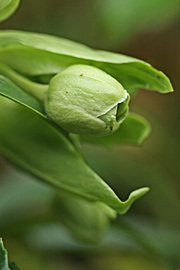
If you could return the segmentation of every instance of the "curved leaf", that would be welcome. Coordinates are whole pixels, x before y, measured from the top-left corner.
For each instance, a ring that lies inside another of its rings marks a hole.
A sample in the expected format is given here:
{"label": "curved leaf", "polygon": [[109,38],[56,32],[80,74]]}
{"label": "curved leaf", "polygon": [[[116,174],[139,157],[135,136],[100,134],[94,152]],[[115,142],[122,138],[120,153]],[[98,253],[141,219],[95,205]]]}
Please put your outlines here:
{"label": "curved leaf", "polygon": [[19,4],[20,0],[0,0],[0,22],[6,19],[14,13]]}
{"label": "curved leaf", "polygon": [[131,193],[127,201],[121,202],[115,194],[105,182],[89,168],[82,158],[80,154],[66,136],[53,127],[45,118],[26,107],[20,105],[1,96],[0,103],[0,152],[3,155],[13,163],[33,174],[40,179],[58,188],[83,197],[88,200],[103,202],[118,212],[122,214],[126,212],[135,200],[145,194],[148,190],[148,188],[142,188]]}
{"label": "curved leaf", "polygon": [[127,56],[119,54],[102,51],[94,50],[84,45],[71,41],[65,39],[42,34],[29,33],[18,31],[0,31],[0,60],[7,64],[12,68],[21,73],[29,76],[33,76],[55,74],[57,73],[66,67],[73,64],[86,64],[95,66],[107,72],[119,81],[127,90],[132,91],[140,87],[151,90],[155,90],[161,93],[165,93],[173,91],[172,86],[168,78],[162,72],[158,71],[148,64],[140,60]]}
{"label": "curved leaf", "polygon": [[0,240],[0,270],[10,270],[8,266],[8,261],[7,252],[4,248],[3,243],[1,237]]}
{"label": "curved leaf", "polygon": [[43,116],[46,116],[42,113],[44,113],[44,110],[42,106],[36,99],[25,92],[13,83],[7,78],[1,75],[0,76],[0,95],[2,95],[11,99],[30,108]]}
{"label": "curved leaf", "polygon": [[129,113],[126,118],[123,122],[118,130],[114,133],[108,136],[99,137],[95,137],[81,136],[81,140],[90,143],[104,145],[108,147],[121,144],[140,145],[146,139],[149,134],[151,130],[150,125],[143,117],[134,113]]}
{"label": "curved leaf", "polygon": [[4,247],[1,237],[0,240],[0,270],[20,270],[16,265],[15,263],[8,263],[8,259],[7,252],[4,248]]}

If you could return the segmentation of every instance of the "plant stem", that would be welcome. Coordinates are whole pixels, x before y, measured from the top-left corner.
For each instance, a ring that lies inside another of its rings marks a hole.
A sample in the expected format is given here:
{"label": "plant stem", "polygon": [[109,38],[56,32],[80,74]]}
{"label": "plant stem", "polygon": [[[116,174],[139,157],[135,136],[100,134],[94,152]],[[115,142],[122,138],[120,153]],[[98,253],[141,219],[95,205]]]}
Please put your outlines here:
{"label": "plant stem", "polygon": [[11,80],[17,85],[29,94],[36,98],[37,99],[42,102],[44,102],[49,85],[45,85],[34,82],[31,81],[16,72],[8,66],[1,62],[0,63],[0,74],[4,76],[5,76]]}

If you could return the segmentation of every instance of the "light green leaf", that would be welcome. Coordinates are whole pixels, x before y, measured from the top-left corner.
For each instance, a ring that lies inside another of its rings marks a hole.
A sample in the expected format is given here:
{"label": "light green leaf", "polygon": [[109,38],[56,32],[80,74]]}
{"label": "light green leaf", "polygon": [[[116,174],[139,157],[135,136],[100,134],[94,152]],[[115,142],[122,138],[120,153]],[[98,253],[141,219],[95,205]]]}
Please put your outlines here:
{"label": "light green leaf", "polygon": [[40,179],[58,188],[80,196],[88,200],[97,202],[99,201],[108,205],[119,213],[124,214],[129,208],[134,201],[143,195],[148,191],[148,188],[142,188],[131,193],[127,201],[121,202],[108,185],[95,173],[90,169],[74,146],[67,137],[56,129],[43,117],[25,107],[18,104],[3,97],[0,98],[0,152],[3,155],[13,163],[39,178]]}
{"label": "light green leaf", "polygon": [[48,75],[57,73],[66,67],[73,64],[86,64],[98,67],[111,75],[115,78],[129,91],[133,91],[138,88],[142,88],[157,91],[161,93],[165,93],[173,91],[172,86],[168,78],[162,72],[158,71],[148,64],[140,60],[134,58],[119,54],[102,51],[94,50],[84,45],[71,41],[65,39],[42,34],[29,33],[17,31],[0,31],[0,60],[8,65],[20,73],[30,76]]}
{"label": "light green leaf", "polygon": [[6,19],[14,13],[19,4],[20,0],[0,0],[0,22]]}
{"label": "light green leaf", "polygon": [[7,78],[1,75],[0,76],[0,95],[2,95],[28,107],[35,111],[43,116],[45,116],[43,113],[44,111],[42,106],[36,99],[29,95],[13,83]]}
{"label": "light green leaf", "polygon": [[4,248],[3,243],[1,237],[0,240],[0,270],[10,270],[8,266],[8,261],[7,252]]}
{"label": "light green leaf", "polygon": [[121,144],[140,145],[146,139],[149,134],[151,130],[150,125],[142,116],[133,113],[129,113],[125,120],[123,122],[120,126],[120,128],[114,133],[108,136],[98,137],[81,136],[81,140],[90,143],[104,145],[108,147]]}

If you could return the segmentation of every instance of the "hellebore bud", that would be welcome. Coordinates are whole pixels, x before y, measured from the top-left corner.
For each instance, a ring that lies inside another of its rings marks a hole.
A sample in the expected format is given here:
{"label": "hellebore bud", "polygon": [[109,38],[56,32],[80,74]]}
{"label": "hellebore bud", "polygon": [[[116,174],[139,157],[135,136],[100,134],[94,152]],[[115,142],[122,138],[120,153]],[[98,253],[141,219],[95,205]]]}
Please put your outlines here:
{"label": "hellebore bud", "polygon": [[72,65],[67,68],[52,78],[49,87],[45,101],[45,110],[49,118],[68,132],[75,133],[82,135],[97,136],[102,136],[107,135],[117,130],[120,124],[126,117],[128,110],[128,106],[129,96],[127,92],[119,82],[103,71],[92,66],[84,65]]}

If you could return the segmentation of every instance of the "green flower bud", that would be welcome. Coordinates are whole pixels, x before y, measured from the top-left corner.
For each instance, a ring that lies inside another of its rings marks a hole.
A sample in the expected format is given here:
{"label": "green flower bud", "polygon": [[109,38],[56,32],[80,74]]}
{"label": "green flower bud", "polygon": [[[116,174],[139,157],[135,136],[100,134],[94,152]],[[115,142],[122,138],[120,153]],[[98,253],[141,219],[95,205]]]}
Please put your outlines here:
{"label": "green flower bud", "polygon": [[120,124],[126,116],[128,111],[128,106],[129,96],[127,92],[119,82],[103,71],[92,66],[84,65],[75,65],[70,66],[51,79],[45,102],[45,110],[49,118],[68,132],[92,136],[102,136],[107,135],[117,130]]}

